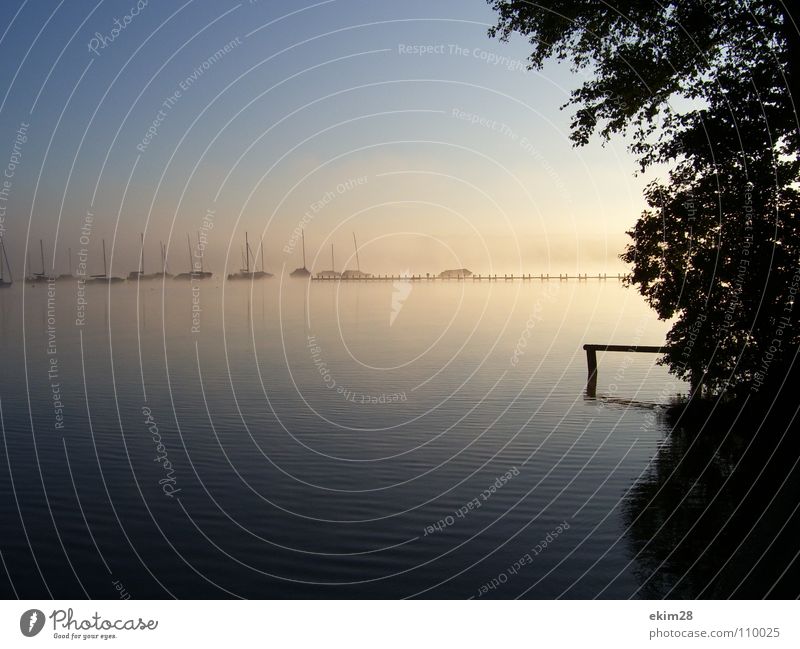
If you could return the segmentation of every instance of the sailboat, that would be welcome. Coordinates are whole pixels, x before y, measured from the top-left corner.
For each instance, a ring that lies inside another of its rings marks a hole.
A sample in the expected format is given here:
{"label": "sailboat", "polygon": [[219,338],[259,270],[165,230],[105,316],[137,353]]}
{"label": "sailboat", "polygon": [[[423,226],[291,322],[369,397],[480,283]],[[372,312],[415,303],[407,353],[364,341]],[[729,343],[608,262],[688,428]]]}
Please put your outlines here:
{"label": "sailboat", "polygon": [[253,256],[253,263],[254,271],[250,271],[250,263],[251,251],[249,246],[248,233],[245,231],[245,248],[242,255],[243,268],[240,269],[240,272],[228,275],[228,280],[248,279],[252,280],[269,278],[273,276],[272,274],[263,270],[264,263],[263,244],[263,240],[260,245],[261,263],[262,270],[255,270],[257,266],[257,258]]}
{"label": "sailboat", "polygon": [[360,266],[360,262],[358,252],[358,248],[355,233],[353,233],[353,237],[357,266],[357,270],[345,270],[342,274],[341,279],[367,279],[372,277],[371,274],[361,271]]}
{"label": "sailboat", "polygon": [[74,277],[71,271],[72,256],[71,249],[72,248],[68,248],[67,268],[68,272],[60,274],[57,279],[61,280],[68,279],[73,279]]}
{"label": "sailboat", "polygon": [[189,253],[190,267],[190,272],[186,273],[181,273],[175,276],[175,279],[184,280],[190,279],[191,280],[202,280],[212,278],[212,273],[203,270],[203,259],[202,255],[199,256],[200,260],[200,270],[195,270],[194,267],[190,238],[187,233],[187,245]]}
{"label": "sailboat", "polygon": [[302,232],[302,243],[303,263],[303,267],[296,269],[290,273],[290,277],[297,278],[307,278],[311,276],[311,274],[306,267],[305,239],[304,229]]}
{"label": "sailboat", "polygon": [[143,237],[143,233],[140,233],[140,252],[139,269],[136,271],[131,271],[128,276],[128,280],[139,280],[144,279],[143,259],[144,247]]}
{"label": "sailboat", "polygon": [[199,273],[195,272],[199,279],[208,279],[212,277],[213,273],[209,271],[204,271],[203,265],[204,263],[204,255],[203,250],[200,246],[200,235],[198,231],[197,235],[198,243],[198,256],[200,260],[200,269]]}
{"label": "sailboat", "polygon": [[103,238],[102,243],[103,251],[104,269],[104,273],[101,275],[92,275],[91,278],[94,281],[112,283],[116,283],[125,281],[123,277],[110,276],[108,275],[107,266],[107,261],[106,252],[105,241]]}
{"label": "sailboat", "polygon": [[317,278],[324,279],[336,279],[341,278],[341,274],[335,270],[334,249],[333,243],[331,245],[331,270],[324,270],[317,273]]}
{"label": "sailboat", "polygon": [[143,233],[140,233],[140,239],[141,243],[140,248],[140,258],[139,269],[136,271],[131,271],[128,276],[128,280],[153,280],[160,279],[165,276],[165,253],[163,243],[161,245],[162,268],[162,272],[146,274],[144,272],[144,244]]}
{"label": "sailboat", "polygon": [[161,268],[161,272],[154,274],[154,277],[158,279],[172,277],[172,274],[168,272],[167,260],[166,249],[166,245],[162,242],[160,242],[161,256],[162,265]]}
{"label": "sailboat", "polygon": [[[12,274],[6,251],[5,250],[4,242],[2,238],[0,238],[0,288],[7,288],[11,286],[13,282]],[[4,268],[8,269],[8,281],[6,281]]]}
{"label": "sailboat", "polygon": [[[260,271],[256,270],[253,274],[254,275],[253,279],[270,278],[274,275],[264,270],[264,262],[263,239],[260,243],[261,269]],[[254,258],[254,267],[256,261]]]}
{"label": "sailboat", "polygon": [[34,273],[25,279],[31,283],[37,283],[44,282],[48,281],[48,277],[45,272],[44,259],[43,242],[40,238],[40,244],[41,266],[42,269],[40,273]]}

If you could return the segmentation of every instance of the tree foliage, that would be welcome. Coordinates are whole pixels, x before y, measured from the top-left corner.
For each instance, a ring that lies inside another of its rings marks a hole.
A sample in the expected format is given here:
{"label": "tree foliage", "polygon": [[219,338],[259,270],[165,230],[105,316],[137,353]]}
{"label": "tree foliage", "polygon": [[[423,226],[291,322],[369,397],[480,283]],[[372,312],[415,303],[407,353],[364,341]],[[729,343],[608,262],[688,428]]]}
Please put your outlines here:
{"label": "tree foliage", "polygon": [[629,233],[632,240],[620,257],[632,265],[630,279],[662,319],[675,319],[667,340],[669,350],[664,359],[672,372],[714,393],[763,391],[784,381],[800,345],[800,308],[794,305],[800,282],[800,234],[798,221],[800,166],[800,132],[795,102],[800,106],[800,37],[791,15],[783,2],[760,0],[616,0],[544,0],[538,3],[515,0],[488,0],[498,15],[498,23],[489,33],[504,40],[519,32],[532,44],[531,67],[540,67],[551,57],[568,61],[585,81],[574,90],[567,105],[574,107],[571,137],[576,145],[585,145],[594,134],[604,139],[626,133],[642,170],[667,168],[666,176],[647,185],[645,196],[648,206]]}

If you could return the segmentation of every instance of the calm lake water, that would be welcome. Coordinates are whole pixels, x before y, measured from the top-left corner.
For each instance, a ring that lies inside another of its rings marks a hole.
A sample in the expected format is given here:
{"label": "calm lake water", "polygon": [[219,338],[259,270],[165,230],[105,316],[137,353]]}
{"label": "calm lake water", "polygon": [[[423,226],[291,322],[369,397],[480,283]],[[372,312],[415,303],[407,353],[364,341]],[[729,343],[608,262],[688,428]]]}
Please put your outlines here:
{"label": "calm lake water", "polygon": [[2,445],[0,449],[0,593],[6,597],[109,598],[131,598],[310,597],[586,598],[796,595],[796,474],[764,472],[764,462],[736,472],[744,445],[728,453],[668,424],[661,406],[687,390],[648,354],[601,354],[597,400],[586,397],[584,342],[662,345],[668,325],[657,320],[637,294],[615,282],[310,283],[278,278],[254,283],[157,281],[88,287],[79,307],[73,281],[59,281],[50,301],[45,283],[0,290]]}

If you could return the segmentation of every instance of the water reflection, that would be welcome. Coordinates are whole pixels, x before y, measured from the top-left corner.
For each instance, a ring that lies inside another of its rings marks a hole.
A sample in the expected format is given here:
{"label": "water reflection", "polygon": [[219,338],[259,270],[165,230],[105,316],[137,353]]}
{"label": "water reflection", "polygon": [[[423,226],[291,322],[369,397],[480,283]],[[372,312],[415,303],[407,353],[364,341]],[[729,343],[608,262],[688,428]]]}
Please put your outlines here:
{"label": "water reflection", "polygon": [[[16,286],[0,294],[0,481],[0,547],[10,575],[0,574],[0,596],[117,597],[116,580],[134,597],[411,597],[470,597],[567,520],[570,530],[496,596],[572,597],[626,597],[639,585],[631,567],[617,575],[630,556],[619,539],[619,497],[640,475],[664,434],[653,408],[673,391],[673,383],[653,355],[614,353],[602,357],[597,387],[605,402],[580,399],[586,381],[585,341],[629,344],[633,330],[647,344],[663,340],[665,327],[635,294],[614,283],[416,283],[399,309],[393,283],[293,283],[277,278],[273,282],[203,283],[198,294],[188,282],[157,282],[87,287],[85,316],[77,326],[75,287],[60,282],[53,307],[42,287]],[[455,515],[515,466],[520,474],[463,519]],[[429,535],[424,531],[450,514],[457,523]],[[53,383],[57,383],[64,419],[55,419]],[[51,377],[52,359],[57,359],[58,379]]]}
{"label": "water reflection", "polygon": [[678,421],[658,451],[648,471],[634,486],[623,508],[623,521],[640,585],[634,596],[649,598],[796,598],[800,592],[797,538],[800,531],[798,489],[798,443],[788,426],[767,422],[763,425],[746,424],[741,418],[735,429],[706,421],[686,423]]}

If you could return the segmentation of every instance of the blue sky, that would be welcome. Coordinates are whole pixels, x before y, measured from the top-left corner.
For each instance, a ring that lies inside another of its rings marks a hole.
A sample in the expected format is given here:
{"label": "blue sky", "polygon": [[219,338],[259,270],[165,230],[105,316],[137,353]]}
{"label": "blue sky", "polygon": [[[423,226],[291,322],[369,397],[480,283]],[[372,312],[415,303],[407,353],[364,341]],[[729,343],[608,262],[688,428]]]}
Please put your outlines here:
{"label": "blue sky", "polygon": [[[157,259],[160,240],[169,241],[172,270],[183,270],[187,233],[195,234],[210,213],[214,228],[208,232],[207,265],[216,270],[236,268],[245,231],[264,242],[268,269],[298,266],[291,232],[303,224],[314,269],[327,268],[331,242],[343,266],[352,252],[352,231],[359,233],[362,265],[375,272],[425,272],[456,264],[485,272],[616,271],[625,232],[642,209],[641,186],[623,142],[574,149],[568,141],[569,112],[558,110],[578,81],[565,66],[550,65],[540,73],[521,69],[529,47],[521,38],[506,45],[486,36],[494,16],[483,0],[384,2],[333,0],[326,2],[142,2],[121,0],[100,2],[4,2],[3,8],[0,128],[0,166],[7,167],[21,124],[29,124],[6,204],[3,228],[13,264],[20,267],[24,249],[35,251],[43,238],[49,259],[57,242],[56,269],[64,273],[66,247],[79,248],[80,227],[88,210],[95,214],[91,250],[98,253],[102,237],[114,251],[114,271],[121,275],[137,265],[139,232],[146,232],[146,257]],[[114,35],[115,19],[126,26]]]}

